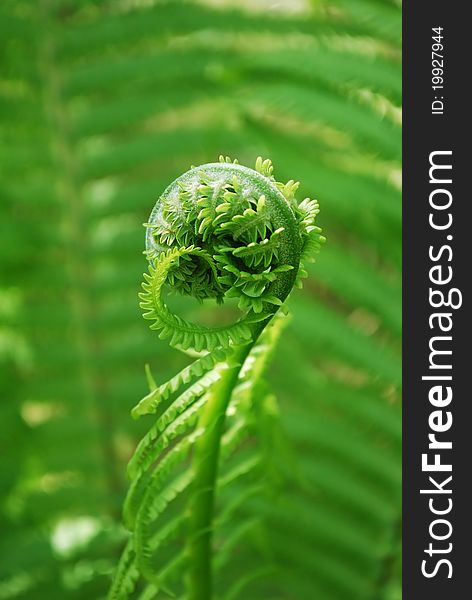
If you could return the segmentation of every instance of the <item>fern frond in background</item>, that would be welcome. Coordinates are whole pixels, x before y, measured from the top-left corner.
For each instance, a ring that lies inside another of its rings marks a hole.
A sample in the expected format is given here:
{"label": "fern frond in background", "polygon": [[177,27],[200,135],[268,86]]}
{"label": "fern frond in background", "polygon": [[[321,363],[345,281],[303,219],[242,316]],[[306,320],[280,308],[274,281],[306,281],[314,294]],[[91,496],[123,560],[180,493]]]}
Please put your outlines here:
{"label": "fern frond in background", "polygon": [[[256,490],[237,504],[236,481],[221,492],[221,508],[236,504],[220,529],[221,565],[216,584],[237,599],[397,600],[400,596],[400,262],[401,258],[400,157],[400,7],[395,0],[340,0],[284,2],[270,12],[265,5],[177,1],[5,0],[0,5],[1,78],[0,327],[2,414],[1,491],[0,598],[103,598],[126,538],[119,523],[126,486],[125,466],[147,425],[128,418],[135,399],[146,394],[143,366],[146,362],[161,383],[184,367],[186,361],[150,336],[135,304],[143,266],[141,225],[148,217],[148,206],[172,180],[192,164],[208,163],[222,152],[250,165],[257,155],[270,156],[278,168],[278,178],[303,181],[298,197],[316,196],[323,205],[323,226],[331,238],[300,292],[292,300],[293,315],[266,375],[277,394],[279,409],[267,389],[256,391],[265,409],[254,421],[274,423],[274,437],[261,446],[279,483],[277,496],[267,501]],[[176,297],[172,300],[178,313],[216,327],[214,312]],[[270,577],[243,579],[263,552],[275,567]],[[243,525],[261,514],[270,537]]]}

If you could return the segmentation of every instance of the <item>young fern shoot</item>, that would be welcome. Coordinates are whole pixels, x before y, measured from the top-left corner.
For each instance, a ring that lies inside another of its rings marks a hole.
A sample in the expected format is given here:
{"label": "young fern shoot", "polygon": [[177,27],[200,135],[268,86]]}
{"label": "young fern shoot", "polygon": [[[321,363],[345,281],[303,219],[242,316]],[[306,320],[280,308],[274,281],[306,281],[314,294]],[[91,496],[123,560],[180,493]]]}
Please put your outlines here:
{"label": "young fern shoot", "polygon": [[[158,200],[146,225],[146,255],[149,263],[140,299],[145,318],[151,321],[150,327],[174,347],[197,357],[192,363],[165,383],[157,386],[149,373],[150,391],[132,411],[133,418],[154,414],[154,421],[129,462],[128,472],[131,482],[124,506],[124,521],[131,534],[117,569],[109,595],[109,599],[128,598],[137,593],[139,598],[153,598],[172,593],[171,582],[179,578],[184,582],[186,600],[213,600],[215,562],[212,547],[215,530],[215,495],[233,476],[219,472],[219,463],[232,453],[250,428],[252,405],[265,399],[259,398],[260,380],[271,349],[280,330],[279,318],[273,319],[295,285],[305,276],[302,260],[311,258],[324,240],[315,222],[319,209],[317,202],[308,198],[299,203],[294,197],[299,185],[293,181],[283,184],[274,180],[271,161],[258,158],[254,170],[240,165],[226,157],[220,157],[220,162],[194,167],[171,183]],[[228,298],[237,298],[240,317],[233,324],[210,327],[192,323],[173,313],[166,303],[164,295],[167,289],[201,300],[214,299],[220,304]],[[240,465],[235,471],[235,477],[244,470]]]}

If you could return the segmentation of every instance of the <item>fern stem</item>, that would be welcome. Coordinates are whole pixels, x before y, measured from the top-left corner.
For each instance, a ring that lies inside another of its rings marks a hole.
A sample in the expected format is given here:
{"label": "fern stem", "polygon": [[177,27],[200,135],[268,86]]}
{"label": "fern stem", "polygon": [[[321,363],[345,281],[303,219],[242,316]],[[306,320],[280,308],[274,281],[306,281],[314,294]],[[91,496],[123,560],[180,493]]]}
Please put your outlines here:
{"label": "fern stem", "polygon": [[237,366],[231,366],[223,372],[221,379],[213,386],[198,424],[206,433],[196,441],[194,456],[194,485],[189,508],[189,534],[187,546],[187,556],[189,563],[187,582],[188,600],[211,600],[213,591],[212,561],[212,535],[215,499],[215,488],[218,468],[220,445],[228,405],[241,368],[258,336],[252,342],[237,348],[233,356]]}
{"label": "fern stem", "polygon": [[117,458],[112,437],[114,426],[110,414],[99,400],[106,396],[108,383],[100,372],[94,368],[96,356],[101,353],[99,339],[93,335],[89,326],[90,320],[97,317],[96,305],[90,299],[89,291],[95,284],[88,261],[88,240],[84,225],[85,217],[79,165],[71,135],[71,119],[64,97],[64,75],[61,70],[56,37],[59,33],[60,24],[54,17],[54,1],[42,0],[38,5],[38,14],[44,35],[40,47],[39,62],[44,85],[44,104],[47,108],[51,134],[50,142],[57,173],[57,185],[60,190],[63,209],[59,230],[63,240],[62,255],[65,269],[71,282],[68,291],[71,320],[71,339],[78,354],[77,369],[84,401],[80,407],[75,406],[72,410],[84,410],[87,418],[94,426],[94,443],[99,455],[108,498],[108,512],[117,521],[120,517],[119,508],[116,504],[116,498],[122,494],[122,478],[117,468],[120,462]]}

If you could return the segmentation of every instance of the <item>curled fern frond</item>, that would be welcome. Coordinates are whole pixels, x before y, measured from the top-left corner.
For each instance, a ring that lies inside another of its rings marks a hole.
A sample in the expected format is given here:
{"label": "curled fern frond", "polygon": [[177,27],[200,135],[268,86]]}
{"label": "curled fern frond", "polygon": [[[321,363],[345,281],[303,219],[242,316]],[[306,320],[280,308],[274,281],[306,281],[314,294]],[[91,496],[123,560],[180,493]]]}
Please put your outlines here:
{"label": "curled fern frond", "polygon": [[[170,343],[186,349],[211,350],[219,346],[239,345],[251,335],[246,326],[251,323],[251,316],[263,312],[268,316],[274,313],[290,292],[296,279],[300,264],[300,258],[310,239],[319,245],[323,240],[320,229],[313,225],[318,207],[317,201],[305,199],[300,205],[295,201],[294,195],[298,185],[292,180],[285,184],[277,183],[273,176],[273,166],[269,160],[257,159],[255,171],[240,165],[226,157],[220,157],[221,163],[212,163],[193,168],[173,182],[158,199],[147,224],[146,252],[150,265],[150,274],[145,276],[144,291],[141,296],[145,317],[155,321],[153,327],[159,330],[161,337],[170,337]],[[173,291],[201,300],[213,298],[220,302],[229,297],[237,297],[242,311],[241,319],[231,328],[212,329],[194,326],[169,312],[162,296],[163,289],[166,285]]]}
{"label": "curled fern frond", "polygon": [[[159,198],[146,225],[146,254],[149,264],[139,296],[144,318],[153,322],[149,326],[173,346],[188,353],[198,353],[198,358],[165,383],[157,386],[148,366],[146,372],[150,391],[132,410],[133,418],[154,415],[154,422],[138,446],[128,465],[128,475],[131,481],[124,505],[124,522],[131,533],[108,598],[126,598],[133,594],[140,576],[146,580],[141,598],[161,597],[161,592],[169,595],[177,572],[184,570],[188,600],[208,600],[212,599],[212,538],[214,527],[228,525],[227,515],[238,507],[237,503],[228,508],[219,521],[215,516],[215,495],[237,487],[236,499],[247,497],[247,485],[251,494],[259,487],[261,473],[270,474],[267,459],[267,432],[262,435],[259,450],[239,455],[240,448],[258,431],[261,414],[267,403],[257,407],[258,398],[268,397],[262,375],[282,327],[281,319],[274,317],[304,272],[301,259],[308,252],[316,252],[324,239],[315,223],[319,204],[310,198],[298,203],[295,196],[299,184],[291,180],[284,184],[274,180],[272,162],[258,157],[254,170],[240,165],[236,160],[221,156],[220,162],[193,167],[174,181]],[[214,299],[219,304],[230,298],[236,298],[240,314],[233,324],[210,327],[190,322],[169,309],[166,298],[171,291],[202,301]],[[249,519],[250,528],[245,525],[225,539],[220,567],[227,560],[233,548],[259,520]],[[218,473],[219,462],[225,467],[225,473]]]}

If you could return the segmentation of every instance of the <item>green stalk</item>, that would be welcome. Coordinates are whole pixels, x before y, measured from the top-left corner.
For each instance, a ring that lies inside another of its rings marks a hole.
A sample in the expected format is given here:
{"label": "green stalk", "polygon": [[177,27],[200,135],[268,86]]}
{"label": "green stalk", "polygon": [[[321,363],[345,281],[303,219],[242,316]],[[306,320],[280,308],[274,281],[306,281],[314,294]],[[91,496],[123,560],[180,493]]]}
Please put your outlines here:
{"label": "green stalk", "polygon": [[204,433],[196,442],[194,453],[194,476],[193,491],[190,502],[189,535],[187,546],[187,557],[189,561],[189,568],[187,582],[188,600],[210,600],[213,596],[212,554],[212,537],[216,480],[218,472],[219,453],[227,408],[241,368],[258,336],[252,342],[236,349],[233,357],[237,365],[224,371],[221,378],[212,389],[197,426],[204,429]]}

